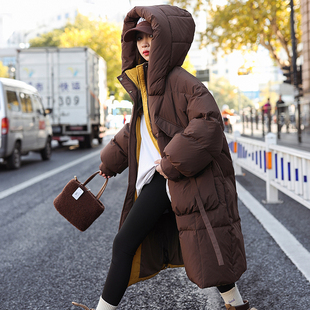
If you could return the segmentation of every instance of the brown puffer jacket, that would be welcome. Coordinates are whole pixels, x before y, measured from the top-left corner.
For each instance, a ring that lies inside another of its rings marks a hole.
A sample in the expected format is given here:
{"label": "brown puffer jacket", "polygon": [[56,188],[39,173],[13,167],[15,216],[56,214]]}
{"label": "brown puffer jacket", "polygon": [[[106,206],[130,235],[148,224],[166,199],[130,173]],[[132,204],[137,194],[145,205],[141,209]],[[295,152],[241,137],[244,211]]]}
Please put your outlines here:
{"label": "brown puffer jacket", "polygon": [[[143,242],[136,253],[132,267],[130,284],[152,277],[164,268],[184,265],[189,279],[202,288],[233,283],[238,280],[246,268],[246,262],[243,238],[238,211],[234,172],[228,146],[224,135],[221,115],[215,100],[203,84],[181,67],[193,39],[195,26],[192,17],[187,11],[171,6],[136,7],[129,12],[124,21],[123,34],[129,29],[135,27],[138,17],[144,17],[153,27],[153,39],[151,47],[149,63],[143,65],[147,80],[148,106],[152,131],[157,140],[162,157],[162,169],[169,179],[168,183],[172,201],[173,214],[164,214],[152,232]],[[102,151],[100,169],[108,175],[117,175],[129,166],[129,182],[120,223],[122,225],[135,200],[135,186],[137,171],[136,142],[137,144],[136,122],[141,110],[141,94],[125,71],[136,67],[136,42],[122,42],[122,75],[118,78],[134,102],[132,118],[130,124],[125,125]]]}

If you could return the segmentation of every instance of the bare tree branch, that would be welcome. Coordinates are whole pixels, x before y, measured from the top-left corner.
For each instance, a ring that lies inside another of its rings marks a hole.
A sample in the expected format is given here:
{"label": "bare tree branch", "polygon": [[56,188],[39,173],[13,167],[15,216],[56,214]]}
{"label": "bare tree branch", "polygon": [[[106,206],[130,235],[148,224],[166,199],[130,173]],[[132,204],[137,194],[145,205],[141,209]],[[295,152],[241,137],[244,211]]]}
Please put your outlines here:
{"label": "bare tree branch", "polygon": [[[271,45],[269,40],[267,40],[266,36],[262,33],[260,35],[260,44],[267,49],[272,57],[277,63],[280,67],[284,66],[285,65],[284,61],[279,58],[275,52],[275,51],[272,45]],[[266,41],[268,41],[268,45],[266,42]],[[291,64],[291,59],[289,61]]]}

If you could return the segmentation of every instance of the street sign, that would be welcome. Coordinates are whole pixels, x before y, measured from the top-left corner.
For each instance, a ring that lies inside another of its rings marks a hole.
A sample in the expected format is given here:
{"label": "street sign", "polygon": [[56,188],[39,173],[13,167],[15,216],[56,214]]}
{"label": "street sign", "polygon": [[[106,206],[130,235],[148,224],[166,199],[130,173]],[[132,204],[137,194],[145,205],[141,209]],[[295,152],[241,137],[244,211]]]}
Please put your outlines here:
{"label": "street sign", "polygon": [[196,77],[202,82],[209,82],[210,80],[209,69],[204,69],[206,70],[197,70],[196,73]]}

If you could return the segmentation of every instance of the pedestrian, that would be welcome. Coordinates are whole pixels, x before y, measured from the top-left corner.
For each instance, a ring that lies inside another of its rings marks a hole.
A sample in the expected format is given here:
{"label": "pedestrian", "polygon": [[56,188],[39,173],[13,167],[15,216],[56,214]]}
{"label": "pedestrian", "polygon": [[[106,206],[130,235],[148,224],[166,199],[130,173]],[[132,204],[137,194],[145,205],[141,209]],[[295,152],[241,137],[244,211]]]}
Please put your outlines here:
{"label": "pedestrian", "polygon": [[266,123],[268,130],[268,132],[271,132],[271,109],[270,98],[268,98],[266,103],[263,105],[262,109],[263,113],[262,117],[263,123]]}
{"label": "pedestrian", "polygon": [[246,260],[243,238],[238,211],[234,172],[227,142],[223,132],[224,128],[221,113],[212,95],[200,81],[181,67],[193,40],[195,25],[190,13],[175,6],[159,5],[157,6],[135,7],[128,13],[124,21],[122,36],[122,73],[118,79],[134,101],[131,121],[124,126],[101,152],[100,170],[103,177],[109,178],[129,168],[128,187],[120,221],[120,228],[114,240],[111,265],[96,310],[112,310],[117,308],[128,286],[143,280],[149,279],[165,268],[184,266],[189,279],[202,288],[217,286],[228,310],[245,310],[250,309],[248,301],[243,300],[235,283],[246,270]]}
{"label": "pedestrian", "polygon": [[110,129],[111,125],[111,123],[113,116],[109,113],[106,117],[106,125],[107,129]]}
{"label": "pedestrian", "polygon": [[279,98],[276,103],[276,108],[279,114],[283,113],[284,111],[285,113],[285,106],[283,105],[286,103],[282,100],[282,96],[280,95],[279,94]]}
{"label": "pedestrian", "polygon": [[271,98],[268,98],[266,103],[264,104],[262,109],[264,114],[270,115],[271,108],[270,99]]}
{"label": "pedestrian", "polygon": [[276,115],[277,123],[278,129],[277,127],[278,133],[278,138],[280,138],[279,134],[283,125],[284,125],[285,121],[285,103],[282,99],[282,97],[283,96],[279,95],[279,98],[276,103]]}
{"label": "pedestrian", "polygon": [[123,124],[126,124],[126,118],[127,114],[125,111],[123,114]]}
{"label": "pedestrian", "polygon": [[230,133],[232,133],[232,125],[230,119],[234,114],[234,112],[230,110],[228,104],[227,106],[226,104],[222,106],[221,112],[224,123],[224,131]]}

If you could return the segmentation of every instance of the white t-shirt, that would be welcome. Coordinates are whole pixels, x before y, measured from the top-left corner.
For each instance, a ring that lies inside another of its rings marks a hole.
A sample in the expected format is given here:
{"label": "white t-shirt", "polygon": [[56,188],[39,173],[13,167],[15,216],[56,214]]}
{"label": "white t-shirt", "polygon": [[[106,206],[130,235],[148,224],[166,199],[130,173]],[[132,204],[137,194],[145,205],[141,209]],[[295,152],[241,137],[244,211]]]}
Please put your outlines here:
{"label": "white t-shirt", "polygon": [[[148,132],[146,124],[144,115],[141,116],[140,129],[141,139],[140,152],[138,168],[138,173],[137,177],[136,186],[137,195],[139,195],[144,185],[149,184],[151,181],[156,170],[156,166],[155,161],[161,159],[161,155],[160,154],[154,145]],[[171,200],[168,185],[168,179],[166,183],[166,188],[168,196]]]}

